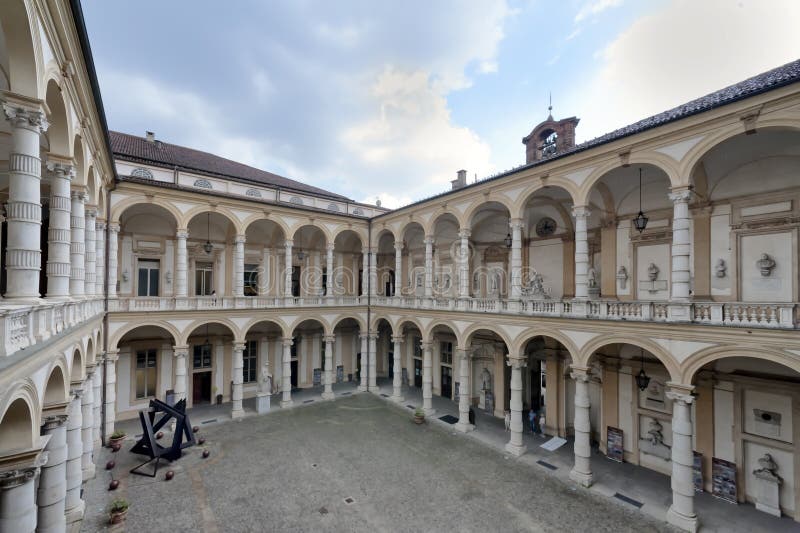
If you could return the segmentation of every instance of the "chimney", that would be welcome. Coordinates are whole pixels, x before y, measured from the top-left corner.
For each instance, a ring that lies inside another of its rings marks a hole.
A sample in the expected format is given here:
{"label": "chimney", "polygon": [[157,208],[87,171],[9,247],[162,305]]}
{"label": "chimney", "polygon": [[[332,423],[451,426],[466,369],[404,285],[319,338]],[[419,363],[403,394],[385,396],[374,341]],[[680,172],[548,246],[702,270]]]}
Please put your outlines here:
{"label": "chimney", "polygon": [[147,142],[151,143],[155,143],[155,137],[154,132],[150,131],[146,131],[146,138]]}
{"label": "chimney", "polygon": [[466,186],[467,174],[467,170],[459,170],[457,173],[457,178],[451,181],[452,190],[456,190],[462,188]]}

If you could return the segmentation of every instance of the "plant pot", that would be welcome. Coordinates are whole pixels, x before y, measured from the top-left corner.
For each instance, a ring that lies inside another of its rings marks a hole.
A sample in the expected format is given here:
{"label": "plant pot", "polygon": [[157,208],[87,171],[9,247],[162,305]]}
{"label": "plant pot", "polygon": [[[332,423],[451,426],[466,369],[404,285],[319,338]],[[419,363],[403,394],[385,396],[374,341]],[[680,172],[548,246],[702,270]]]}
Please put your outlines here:
{"label": "plant pot", "polygon": [[109,447],[113,448],[115,445],[119,445],[120,448],[121,446],[124,441],[126,437],[122,436],[124,437],[113,438],[109,439]]}
{"label": "plant pot", "polygon": [[416,416],[415,414],[414,418],[414,422],[417,424],[423,424],[425,420],[425,417],[423,416]]}
{"label": "plant pot", "polygon": [[222,394],[217,394],[216,397],[216,401],[217,405],[221,405],[222,404],[223,396]]}
{"label": "plant pot", "polygon": [[110,515],[110,523],[113,524],[118,524],[124,521],[126,517],[128,510],[126,509],[125,511],[117,512],[111,512]]}

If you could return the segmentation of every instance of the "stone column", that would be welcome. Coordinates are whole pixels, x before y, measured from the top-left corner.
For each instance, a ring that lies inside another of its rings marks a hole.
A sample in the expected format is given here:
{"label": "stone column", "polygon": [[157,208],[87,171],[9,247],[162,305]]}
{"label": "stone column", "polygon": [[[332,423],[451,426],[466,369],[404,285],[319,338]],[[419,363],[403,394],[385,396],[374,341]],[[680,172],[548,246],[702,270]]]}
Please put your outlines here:
{"label": "stone column", "polygon": [[47,290],[47,298],[67,298],[69,294],[71,230],[70,226],[71,212],[70,183],[75,173],[72,165],[51,160],[46,164],[51,173],[50,218],[48,233]]}
{"label": "stone column", "polygon": [[293,339],[290,337],[282,339],[283,352],[282,387],[282,399],[280,405],[282,407],[290,407],[293,403],[291,396],[291,347],[293,344]]}
{"label": "stone column", "polygon": [[37,511],[34,481],[39,471],[39,466],[21,468],[0,472],[0,532],[31,533],[35,531],[37,526]]}
{"label": "stone column", "polygon": [[509,224],[511,229],[512,239],[511,255],[510,262],[511,274],[510,278],[511,292],[510,298],[514,300],[519,300],[522,295],[521,289],[522,283],[522,231],[523,223],[522,219],[516,218],[512,218]]}
{"label": "stone column", "polygon": [[394,297],[402,297],[403,284],[402,259],[403,241],[397,241],[394,243],[395,255],[395,288]]}
{"label": "stone column", "polygon": [[424,239],[425,247],[425,275],[424,296],[427,298],[432,298],[433,294],[433,252],[434,236],[429,236]]}
{"label": "stone column", "polygon": [[8,99],[2,102],[3,111],[11,127],[11,133],[8,169],[8,200],[6,206],[7,228],[6,261],[7,287],[5,299],[35,299],[39,297],[39,277],[41,265],[41,245],[40,241],[41,221],[40,184],[41,180],[40,135],[47,130],[48,124],[40,104],[25,103]]}
{"label": "stone column", "polygon": [[187,368],[188,346],[173,346],[174,368],[175,381],[173,387],[176,402],[187,398]]}
{"label": "stone column", "polygon": [[233,274],[234,278],[233,283],[234,297],[240,297],[244,296],[244,270],[245,248],[246,235],[236,235],[234,242],[234,252],[233,254],[234,262]]}
{"label": "stone column", "polygon": [[106,223],[101,221],[95,224],[95,238],[96,260],[95,293],[97,295],[104,295],[105,278],[105,250],[106,228]]}
{"label": "stone column", "polygon": [[92,207],[85,210],[85,281],[84,290],[85,294],[91,296],[95,294],[96,272],[96,254],[95,231],[97,212],[96,208]]}
{"label": "stone column", "polygon": [[370,262],[369,274],[370,278],[370,294],[375,297],[378,293],[378,279],[377,256],[377,250],[374,248],[370,248],[369,252]]}
{"label": "stone column", "polygon": [[94,431],[94,391],[93,378],[96,371],[96,366],[87,366],[87,378],[82,385],[83,389],[81,404],[82,419],[81,436],[83,444],[81,461],[82,477],[84,482],[95,477],[95,465],[93,461],[94,443],[93,433]]}
{"label": "stone column", "polygon": [[688,204],[691,196],[691,189],[674,189],[668,196],[673,203],[673,226],[671,256],[671,296],[668,308],[668,317],[670,321],[687,322],[691,321],[690,292],[690,263],[689,259],[691,246],[690,237],[690,217]]}
{"label": "stone column", "polygon": [[266,296],[269,294],[271,286],[271,274],[270,263],[271,249],[268,247],[264,247],[262,253],[262,270],[259,277],[259,296]]}
{"label": "stone column", "polygon": [[464,349],[457,349],[456,354],[460,362],[459,395],[459,419],[455,427],[458,430],[465,433],[474,430],[474,425],[469,422],[470,398],[471,385],[470,374],[470,357],[468,351]]}
{"label": "stone column", "polygon": [[360,373],[360,384],[357,389],[361,392],[368,391],[368,343],[369,335],[363,333],[358,336],[361,342],[361,355],[360,362],[361,360]]}
{"label": "stone column", "polygon": [[361,296],[367,296],[368,292],[369,266],[369,248],[364,246],[362,249],[362,267],[361,292]]}
{"label": "stone column", "polygon": [[107,294],[108,298],[117,298],[117,292],[116,288],[117,284],[118,258],[118,233],[120,229],[119,224],[111,222],[108,226],[108,273],[107,278],[108,282],[107,289]]}
{"label": "stone column", "polygon": [[684,530],[693,532],[697,531],[699,525],[697,516],[694,509],[693,454],[693,428],[691,414],[691,405],[694,399],[692,393],[694,386],[669,383],[666,395],[672,402],[673,409],[672,424],[672,439],[671,460],[672,468],[671,485],[673,498],[672,503],[667,512],[667,521],[671,524]]}
{"label": "stone column", "polygon": [[593,482],[593,475],[591,469],[591,459],[590,434],[591,430],[590,417],[589,378],[590,380],[589,368],[572,365],[571,376],[575,381],[574,412],[574,430],[575,434],[574,447],[575,464],[570,473],[570,478],[585,487],[589,487]]}
{"label": "stone column", "polygon": [[322,399],[327,400],[332,400],[335,396],[332,387],[335,377],[333,366],[333,347],[335,340],[335,335],[325,335],[323,338],[325,345],[325,353],[324,390],[322,394]]}
{"label": "stone column", "polygon": [[527,364],[526,360],[511,357],[507,363],[512,369],[510,384],[510,413],[511,417],[510,426],[510,439],[505,448],[506,451],[516,456],[520,456],[525,453],[527,448],[523,443],[522,396],[522,370]]}
{"label": "stone column", "polygon": [[284,294],[287,304],[291,304],[293,302],[292,287],[292,254],[293,240],[287,239],[284,244],[285,248],[285,261],[284,284]]}
{"label": "stone column", "polygon": [[463,228],[459,231],[460,243],[459,272],[459,297],[463,299],[469,298],[470,294],[469,289],[470,274],[469,269],[469,239],[471,235],[471,230]]}
{"label": "stone column", "polygon": [[335,245],[331,243],[327,245],[326,250],[326,295],[329,299],[334,296],[334,253]]}
{"label": "stone column", "polygon": [[369,335],[368,345],[369,351],[369,390],[377,394],[379,390],[377,383],[377,340],[378,336],[377,332],[371,332]]}
{"label": "stone column", "polygon": [[102,405],[103,401],[102,394],[102,360],[105,355],[104,353],[102,354],[98,354],[98,361],[101,363],[95,369],[92,382],[94,401],[93,424],[93,438],[95,445],[95,450],[101,446],[101,435]]}
{"label": "stone column", "polygon": [[188,296],[188,274],[187,251],[187,245],[188,231],[185,229],[179,229],[176,233],[176,238],[177,242],[176,253],[175,284],[175,296],[179,298],[184,298]]}
{"label": "stone column", "polygon": [[71,260],[70,281],[70,295],[74,297],[82,297],[85,293],[85,206],[86,194],[82,191],[72,191],[71,222],[71,235],[70,256]]}
{"label": "stone column", "polygon": [[114,431],[115,420],[116,378],[116,363],[118,359],[119,349],[107,350],[104,364],[105,382],[104,425],[104,440],[107,441],[110,436]]}
{"label": "stone column", "polygon": [[423,391],[423,407],[424,413],[428,416],[435,414],[435,410],[432,406],[432,342],[428,341],[422,341],[421,345],[423,353],[423,373],[422,377]]}
{"label": "stone column", "polygon": [[584,206],[574,206],[572,213],[575,219],[575,298],[584,300],[588,299],[588,279],[589,257],[588,242],[587,225],[590,212],[588,208]]}
{"label": "stone column", "polygon": [[393,344],[393,392],[391,398],[395,402],[400,403],[404,401],[402,394],[402,355],[401,350],[404,340],[404,335],[394,335],[390,338]]}
{"label": "stone column", "polygon": [[42,532],[62,532],[66,530],[65,502],[66,494],[67,426],[66,428],[67,414],[45,416],[42,428],[42,435],[51,437],[45,448],[47,455],[47,461],[41,470],[36,499],[36,504],[38,508],[36,530]]}
{"label": "stone column", "polygon": [[65,511],[68,528],[83,518],[85,503],[81,498],[82,473],[81,462],[83,447],[81,436],[82,421],[81,400],[84,391],[79,387],[72,387],[70,394],[71,398],[68,409],[67,432],[66,490]]}
{"label": "stone column", "polygon": [[242,403],[243,393],[243,351],[245,347],[245,343],[235,342],[233,348],[232,393],[231,391],[232,403],[232,407],[231,418],[243,418],[244,414]]}

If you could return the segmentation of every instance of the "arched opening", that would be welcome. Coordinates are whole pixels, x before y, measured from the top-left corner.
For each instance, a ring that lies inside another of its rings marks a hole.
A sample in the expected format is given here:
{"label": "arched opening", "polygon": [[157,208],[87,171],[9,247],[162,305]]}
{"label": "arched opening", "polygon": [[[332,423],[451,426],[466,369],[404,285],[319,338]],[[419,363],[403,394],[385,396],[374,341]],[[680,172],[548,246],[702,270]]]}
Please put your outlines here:
{"label": "arched opening", "polygon": [[392,341],[393,330],[388,320],[384,318],[380,318],[375,323],[375,332],[377,333],[376,346],[376,358],[377,382],[379,385],[384,384],[391,384],[394,376],[393,359],[394,361],[394,345]]}
{"label": "arched opening", "polygon": [[279,323],[265,319],[250,326],[245,335],[245,344],[243,354],[243,392],[244,398],[251,398],[261,391],[273,394],[279,392],[282,375],[282,352],[283,330]]}
{"label": "arched opening", "polygon": [[118,295],[123,296],[149,297],[170,296],[175,295],[175,284],[176,238],[177,222],[173,214],[163,207],[149,202],[130,206],[120,215],[119,250],[118,266],[120,273]]}
{"label": "arched opening", "polygon": [[233,252],[232,244],[236,235],[236,228],[233,222],[223,214],[211,211],[196,214],[188,223],[187,254],[189,280],[193,280],[194,296],[224,296],[233,293],[233,275],[230,271],[233,262],[229,260]]}
{"label": "arched opening", "polygon": [[0,61],[0,88],[32,98],[39,98],[37,64],[33,40],[30,29],[30,21],[26,7],[26,3],[22,0],[12,0],[3,4],[3,12],[0,16],[3,38],[0,42]]}
{"label": "arched opening", "polygon": [[189,405],[197,405],[226,402],[232,398],[233,370],[234,359],[233,354],[235,335],[230,326],[217,322],[208,322],[196,327],[187,338],[189,361],[187,361],[187,373],[189,377],[187,381],[187,397]]}
{"label": "arched opening", "polygon": [[70,376],[70,383],[75,384],[81,383],[84,379],[85,375],[84,358],[79,349],[76,348],[73,352],[71,369]]}
{"label": "arched opening", "polygon": [[167,401],[167,391],[175,390],[175,360],[173,348],[178,342],[167,329],[153,325],[143,325],[134,328],[124,334],[116,344],[119,351],[115,369],[117,378],[116,402],[117,418],[122,419],[135,416],[138,410],[146,408],[150,400],[155,398]]}
{"label": "arched opening", "polygon": [[422,349],[423,333],[420,327],[412,321],[401,321],[397,328],[396,334],[403,338],[402,347],[404,351],[404,357],[400,360],[404,361],[404,367],[406,370],[406,380],[403,381],[409,386],[417,389],[416,393],[420,395],[423,385],[423,356]]}
{"label": "arched opening", "polygon": [[284,245],[286,238],[283,228],[274,221],[259,219],[250,224],[247,228],[245,234],[246,239],[244,269],[245,274],[244,285],[244,296],[280,296],[283,285],[283,273],[286,263],[281,261],[281,252],[285,249]]}
{"label": "arched opening", "polygon": [[455,331],[448,325],[440,324],[433,327],[431,331],[432,348],[432,382],[433,394],[458,403],[460,391],[460,378],[459,374],[460,362],[457,357],[458,337]]}
{"label": "arched opening", "polygon": [[293,237],[292,258],[292,295],[296,297],[319,297],[325,295],[325,279],[323,279],[323,269],[326,259],[326,237],[324,232],[316,226],[306,225],[296,230]]}
{"label": "arched opening", "polygon": [[459,269],[460,259],[460,241],[459,232],[461,228],[456,217],[449,213],[444,213],[435,220],[433,226],[434,245],[433,264],[433,295],[439,297],[454,297],[458,295],[460,273]]}
{"label": "arched opening", "polygon": [[393,234],[387,230],[384,230],[379,233],[377,240],[377,252],[376,259],[378,279],[377,284],[377,294],[388,297],[393,296],[397,293],[397,285],[398,281],[403,282],[396,279],[396,269],[395,242]]}
{"label": "arched opening", "polygon": [[327,272],[327,265],[324,273],[325,285],[332,283],[333,294],[337,296],[357,296],[359,289],[359,274],[362,264],[363,244],[358,234],[351,230],[344,230],[336,235],[334,242],[333,273],[329,276]]}
{"label": "arched opening", "polygon": [[355,318],[348,317],[340,320],[333,325],[333,333],[334,337],[333,352],[334,390],[338,389],[337,385],[345,383],[354,385],[359,383],[361,374],[361,342],[359,337],[361,333],[365,333]]}
{"label": "arched opening", "polygon": [[55,405],[61,405],[67,403],[67,396],[68,386],[63,372],[61,366],[55,366],[51,372],[45,386],[43,398],[43,406],[46,408]]}
{"label": "arched opening", "polygon": [[8,407],[0,420],[0,454],[4,455],[11,454],[11,452],[34,448],[34,437],[36,428],[33,418],[33,414],[29,405],[23,398],[16,398]]}
{"label": "arched opening", "polygon": [[510,272],[511,246],[510,212],[506,206],[498,202],[487,202],[482,204],[475,210],[470,219],[471,239],[474,248],[472,272],[470,281],[471,292],[475,297],[497,299],[507,297],[510,289]]}
{"label": "arched opening", "polygon": [[477,408],[490,416],[503,418],[506,411],[510,411],[510,397],[511,369],[506,363],[508,352],[508,347],[502,336],[489,329],[477,329],[469,334],[466,343],[467,349],[471,355],[472,394],[477,400]]}
{"label": "arched opening", "polygon": [[[659,301],[668,300],[670,295],[673,204],[669,197],[671,186],[669,177],[665,171],[652,164],[633,164],[627,167],[617,167],[605,174],[593,184],[588,196],[590,215],[587,223],[589,256],[588,286],[592,289],[589,297],[617,298],[621,300],[638,300]],[[648,218],[646,226],[642,231],[637,230],[634,221],[640,211]]]}
{"label": "arched opening", "polygon": [[523,357],[527,364],[523,371],[522,384],[523,412],[527,413],[531,408],[539,418],[536,422],[536,427],[544,434],[562,437],[566,437],[574,419],[574,412],[568,400],[574,397],[574,385],[569,377],[569,368],[573,361],[569,350],[559,341],[549,336],[537,335],[528,340],[523,346]]}
{"label": "arched opening", "polygon": [[293,389],[319,387],[323,385],[324,357],[324,325],[318,320],[310,319],[303,321],[294,327],[292,333],[293,341],[290,366],[291,372],[291,384]]}
{"label": "arched opening", "polygon": [[406,254],[403,266],[404,288],[404,296],[424,297],[425,293],[425,257],[426,249],[425,238],[426,238],[424,229],[419,223],[413,222],[407,225],[403,232],[403,241]]}

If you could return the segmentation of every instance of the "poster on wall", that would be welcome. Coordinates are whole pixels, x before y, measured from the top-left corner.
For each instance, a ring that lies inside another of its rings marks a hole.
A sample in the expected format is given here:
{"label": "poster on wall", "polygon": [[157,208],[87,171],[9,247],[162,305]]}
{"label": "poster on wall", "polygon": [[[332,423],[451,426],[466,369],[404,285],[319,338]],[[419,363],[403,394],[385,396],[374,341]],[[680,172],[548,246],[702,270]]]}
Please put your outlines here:
{"label": "poster on wall", "polygon": [[321,384],[321,380],[322,370],[318,368],[314,368],[316,369],[313,369],[313,386],[318,386]]}
{"label": "poster on wall", "polygon": [[622,429],[609,426],[607,428],[607,456],[608,458],[617,462],[624,462],[624,434]]}
{"label": "poster on wall", "polygon": [[694,451],[693,454],[693,474],[694,488],[696,492],[704,492],[703,480],[702,467],[702,461],[703,457],[701,453]]}
{"label": "poster on wall", "polygon": [[717,458],[712,458],[712,494],[716,497],[732,503],[737,503],[736,464],[728,461]]}
{"label": "poster on wall", "polygon": [[336,369],[336,383],[340,383],[344,381],[344,370],[343,365],[339,365]]}

